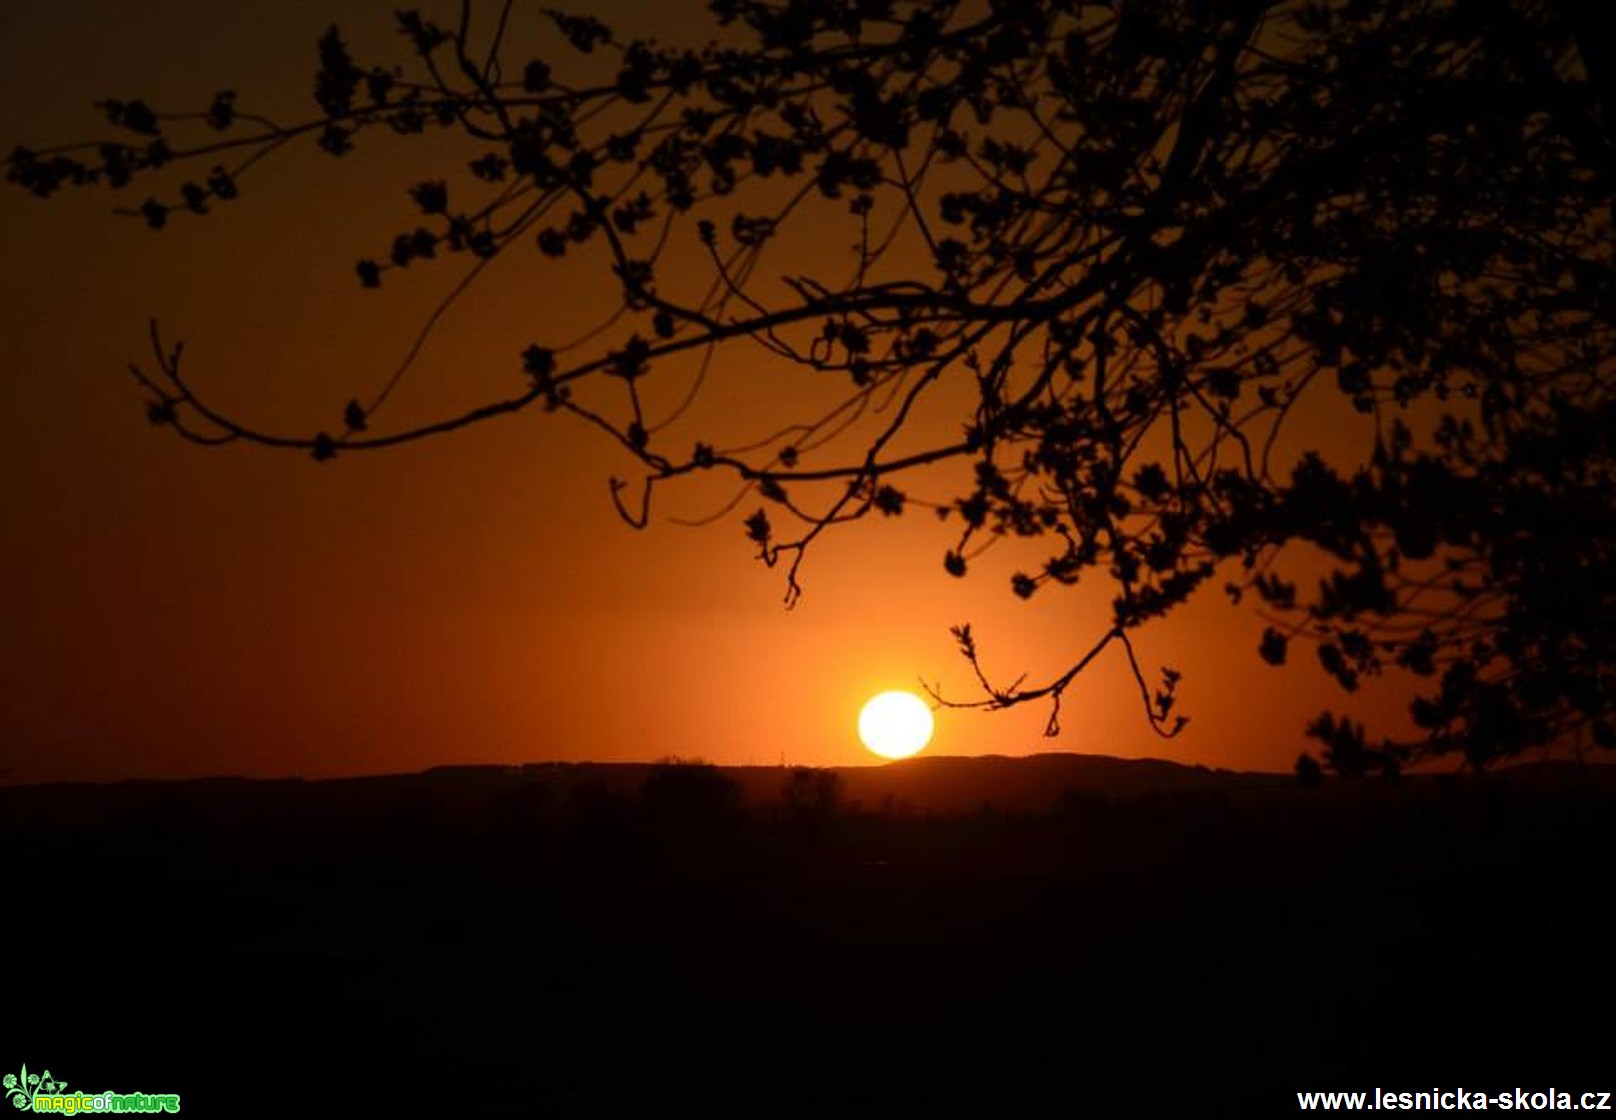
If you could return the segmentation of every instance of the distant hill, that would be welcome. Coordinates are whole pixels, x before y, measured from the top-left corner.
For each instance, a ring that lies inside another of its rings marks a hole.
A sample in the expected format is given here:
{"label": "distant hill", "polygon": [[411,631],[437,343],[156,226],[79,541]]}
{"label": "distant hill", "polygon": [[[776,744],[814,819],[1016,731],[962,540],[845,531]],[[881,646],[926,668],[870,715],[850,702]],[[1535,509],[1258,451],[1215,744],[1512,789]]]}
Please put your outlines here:
{"label": "distant hill", "polygon": [[[467,765],[436,767],[417,773],[313,780],[222,777],[169,781],[135,780],[113,783],[63,783],[0,786],[0,819],[10,822],[88,820],[134,814],[145,820],[186,818],[198,824],[300,817],[377,819],[425,808],[455,816],[475,816],[491,809],[557,808],[592,798],[636,799],[648,779],[671,763],[544,762],[521,765]],[[978,812],[1044,813],[1068,799],[1130,801],[1153,798],[1233,797],[1241,801],[1281,799],[1303,794],[1290,774],[1235,771],[1154,759],[1128,759],[1099,755],[1048,753],[1026,756],[929,756],[882,764],[826,768],[840,778],[840,803],[845,809],[916,814]],[[1538,760],[1488,774],[1486,781],[1539,790],[1572,789],[1616,792],[1616,766]],[[738,788],[744,805],[763,806],[778,802],[792,768],[776,766],[717,767]],[[1409,777],[1405,787],[1453,781],[1448,775]],[[1341,783],[1338,794],[1378,787],[1378,783]]]}
{"label": "distant hill", "polygon": [[[436,767],[417,773],[314,780],[223,777],[169,781],[137,780],[103,784],[71,783],[0,787],[0,805],[11,818],[50,814],[97,815],[137,804],[152,807],[182,802],[194,810],[225,815],[250,806],[254,811],[295,802],[363,814],[424,797],[443,808],[472,812],[508,795],[523,795],[557,806],[583,796],[636,796],[650,776],[669,763],[544,762],[521,765],[468,765]],[[1288,787],[1295,783],[1288,775],[1239,772],[1153,759],[1126,759],[1096,755],[1047,753],[1028,757],[982,756],[932,756],[881,764],[828,768],[840,777],[842,805],[870,810],[952,813],[990,808],[1019,812],[1045,812],[1068,794],[1126,799],[1155,794]],[[718,767],[740,789],[743,803],[762,806],[779,800],[790,766]]]}
{"label": "distant hill", "polygon": [[[1290,787],[1295,781],[1288,775],[1230,771],[1152,759],[1125,759],[1099,755],[1047,753],[1025,757],[989,756],[924,756],[890,763],[826,768],[840,776],[843,804],[865,808],[948,813],[979,810],[986,805],[1003,810],[1040,812],[1052,808],[1066,792],[1129,799],[1143,795],[1231,789]],[[548,763],[512,768],[440,768],[425,773],[471,782],[486,780],[491,769],[548,779],[559,793],[591,783],[625,794],[636,792],[658,764]],[[777,801],[791,766],[742,766],[718,768],[741,787],[743,800],[751,805]]]}
{"label": "distant hill", "polygon": [[954,812],[989,807],[1018,811],[1046,811],[1067,793],[1122,798],[1219,790],[1288,787],[1295,784],[1291,775],[1234,771],[1182,764],[1158,759],[1127,759],[1098,755],[1046,753],[1016,758],[995,755],[974,757],[948,756],[920,757],[878,766],[839,768],[848,800],[873,808],[886,804],[909,805],[919,810]]}

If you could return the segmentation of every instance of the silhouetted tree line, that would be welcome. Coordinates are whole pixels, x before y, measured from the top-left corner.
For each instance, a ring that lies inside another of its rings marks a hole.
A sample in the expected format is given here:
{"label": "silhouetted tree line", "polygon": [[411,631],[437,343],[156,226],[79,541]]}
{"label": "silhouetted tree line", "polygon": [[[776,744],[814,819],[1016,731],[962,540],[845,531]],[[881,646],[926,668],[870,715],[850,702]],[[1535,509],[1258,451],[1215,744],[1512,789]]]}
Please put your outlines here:
{"label": "silhouetted tree line", "polygon": [[[1546,744],[1613,747],[1613,521],[1612,74],[1594,10],[1551,0],[1077,3],[1072,0],[711,0],[714,43],[692,50],[623,35],[590,16],[546,13],[561,52],[591,57],[595,80],[563,80],[554,57],[510,57],[505,36],[521,11],[508,1],[442,25],[413,10],[397,13],[409,65],[356,59],[336,27],[319,40],[314,113],[299,122],[270,122],[225,90],[201,113],[168,113],[137,99],[101,101],[109,132],[93,142],[11,152],[7,178],[37,196],[95,184],[133,195],[123,211],[155,229],[234,204],[255,162],[309,145],[347,159],[383,135],[453,134],[462,156],[404,192],[415,215],[354,269],[360,285],[383,288],[400,269],[459,268],[448,305],[501,253],[538,253],[569,286],[594,279],[618,295],[616,312],[578,340],[546,331],[513,360],[509,395],[417,427],[387,427],[384,403],[411,363],[305,431],[275,432],[215,408],[153,326],[151,360],[136,369],[153,422],[201,443],[256,443],[330,458],[430,437],[530,408],[568,414],[609,434],[644,468],[639,482],[611,481],[620,512],[644,525],[658,490],[695,474],[733,477],[749,542],[797,596],[809,547],[840,523],[926,512],[956,529],[941,562],[962,577],[985,546],[1010,538],[1041,556],[1009,581],[1023,599],[1098,579],[1111,588],[1111,613],[1054,679],[1003,684],[987,672],[969,625],[955,633],[983,688],[981,707],[1049,700],[1054,734],[1064,689],[1105,650],[1127,657],[1150,725],[1166,736],[1181,728],[1174,669],[1147,683],[1133,635],[1210,586],[1253,606],[1265,623],[1257,654],[1277,666],[1306,641],[1324,672],[1348,692],[1391,667],[1423,680],[1410,740],[1374,739],[1354,720],[1326,712],[1307,728],[1335,773],[1394,772],[1412,758],[1453,753],[1477,768]],[[845,388],[839,404],[761,441],[727,447],[702,436],[702,378],[716,351],[763,352],[777,365]],[[808,226],[854,246],[832,273],[770,252]],[[652,412],[649,379],[688,376],[677,356],[700,356],[684,410]],[[958,385],[968,400],[951,425],[922,427],[916,415]],[[708,796],[672,786],[657,797]]]}

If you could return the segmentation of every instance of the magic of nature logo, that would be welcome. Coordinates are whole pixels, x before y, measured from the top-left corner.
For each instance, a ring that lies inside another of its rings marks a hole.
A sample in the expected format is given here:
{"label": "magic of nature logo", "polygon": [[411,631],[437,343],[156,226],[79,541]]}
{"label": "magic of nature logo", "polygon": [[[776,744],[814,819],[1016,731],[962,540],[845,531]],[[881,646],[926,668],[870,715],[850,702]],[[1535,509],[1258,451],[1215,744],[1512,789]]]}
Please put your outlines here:
{"label": "magic of nature logo", "polygon": [[121,1093],[106,1091],[96,1093],[68,1092],[67,1081],[54,1077],[48,1069],[40,1073],[30,1073],[25,1063],[17,1074],[6,1073],[0,1082],[9,1100],[19,1110],[70,1115],[86,1112],[124,1114],[176,1113],[180,1111],[180,1094],[159,1094],[140,1092]]}

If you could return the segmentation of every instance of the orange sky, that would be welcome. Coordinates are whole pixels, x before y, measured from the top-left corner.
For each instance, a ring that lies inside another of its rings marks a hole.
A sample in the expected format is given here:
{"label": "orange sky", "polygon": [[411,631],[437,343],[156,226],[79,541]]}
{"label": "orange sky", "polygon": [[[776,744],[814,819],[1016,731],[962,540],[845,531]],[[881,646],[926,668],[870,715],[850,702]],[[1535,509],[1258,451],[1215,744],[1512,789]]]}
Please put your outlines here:
{"label": "orange sky", "polygon": [[[783,577],[755,562],[737,516],[697,531],[660,522],[635,533],[614,514],[605,479],[632,466],[582,424],[536,412],[385,454],[344,456],[329,464],[250,448],[200,449],[148,426],[125,363],[142,357],[148,318],[187,342],[191,378],[217,401],[296,432],[330,426],[346,399],[372,395],[397,362],[421,316],[459,275],[432,268],[377,293],[359,290],[351,268],[413,219],[402,189],[434,167],[428,146],[385,143],[340,163],[305,148],[243,180],[243,198],[206,221],[179,221],[161,236],[108,212],[146,195],[70,194],[43,204],[10,187],[0,208],[0,415],[7,417],[0,526],[6,599],[0,658],[0,781],[232,774],[315,776],[408,770],[444,763],[699,756],[721,763],[845,764],[872,761],[854,735],[858,704],[876,691],[938,680],[956,697],[974,697],[947,627],[968,620],[1000,676],[1053,674],[1093,643],[1105,624],[1104,597],[1050,590],[1024,604],[1007,590],[1014,557],[987,555],[962,582],[941,568],[952,530],[923,514],[834,532],[810,559],[800,606],[782,609]],[[375,41],[401,59],[387,4],[306,0],[268,5],[9,0],[0,10],[0,145],[41,145],[105,132],[90,104],[102,96],[145,96],[160,108],[204,106],[217,88],[239,89],[242,103],[295,116],[309,111],[315,40],[335,14],[365,62]],[[1179,704],[1193,722],[1171,743],[1150,733],[1124,662],[1107,657],[1069,692],[1060,739],[1040,736],[1047,709],[941,713],[932,753],[1100,752],[1244,768],[1287,769],[1303,746],[1302,725],[1323,707],[1345,704],[1302,647],[1287,670],[1268,669],[1254,654],[1262,622],[1224,601],[1214,584],[1190,609],[1137,639],[1149,677],[1165,662],[1185,672]],[[516,387],[521,346],[587,323],[595,296],[520,261],[501,262],[454,311],[384,419],[397,424]],[[762,420],[775,391],[749,358],[728,351],[694,424],[745,429]],[[655,10],[701,15],[700,5],[620,2],[589,7],[624,28]],[[660,513],[703,514],[721,499],[713,490],[675,494]],[[367,195],[380,167],[388,187]]]}

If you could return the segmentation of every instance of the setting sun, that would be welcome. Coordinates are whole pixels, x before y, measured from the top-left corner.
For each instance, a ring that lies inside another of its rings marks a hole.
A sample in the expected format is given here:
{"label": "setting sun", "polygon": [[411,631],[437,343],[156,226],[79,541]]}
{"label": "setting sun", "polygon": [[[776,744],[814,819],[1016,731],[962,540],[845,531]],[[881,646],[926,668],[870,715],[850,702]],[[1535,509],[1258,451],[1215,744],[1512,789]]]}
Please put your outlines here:
{"label": "setting sun", "polygon": [[888,691],[875,696],[864,705],[858,718],[858,733],[863,744],[873,753],[889,759],[900,759],[914,755],[924,748],[933,736],[934,722],[931,711],[919,697],[907,691]]}

